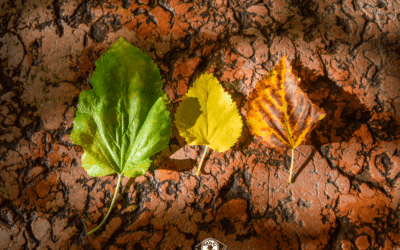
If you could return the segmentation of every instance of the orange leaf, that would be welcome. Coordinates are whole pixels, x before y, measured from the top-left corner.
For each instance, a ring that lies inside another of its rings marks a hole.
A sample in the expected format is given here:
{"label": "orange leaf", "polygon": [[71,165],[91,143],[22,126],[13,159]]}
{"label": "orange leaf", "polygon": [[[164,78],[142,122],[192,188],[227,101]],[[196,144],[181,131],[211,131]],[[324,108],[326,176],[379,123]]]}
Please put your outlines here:
{"label": "orange leaf", "polygon": [[300,79],[294,76],[291,71],[291,67],[286,58],[282,58],[276,66],[261,80],[257,84],[253,91],[249,94],[247,120],[251,133],[262,138],[263,142],[269,147],[286,146],[293,149],[305,142],[308,134],[315,126],[317,121],[325,118],[325,112],[320,108],[314,105],[298,85]]}

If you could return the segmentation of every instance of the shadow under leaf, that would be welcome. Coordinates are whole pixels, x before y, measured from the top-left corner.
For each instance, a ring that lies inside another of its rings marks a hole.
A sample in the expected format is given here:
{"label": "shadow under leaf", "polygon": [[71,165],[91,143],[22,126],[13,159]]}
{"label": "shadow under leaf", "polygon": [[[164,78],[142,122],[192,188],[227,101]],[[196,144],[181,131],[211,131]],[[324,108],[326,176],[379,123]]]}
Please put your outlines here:
{"label": "shadow under leaf", "polygon": [[[197,120],[200,116],[202,114],[200,103],[197,98],[191,97],[185,97],[179,105],[181,107],[181,112],[177,112],[176,115],[175,120],[175,124],[179,129],[184,131],[194,126],[195,125]],[[185,121],[185,123],[181,122],[179,121]]]}

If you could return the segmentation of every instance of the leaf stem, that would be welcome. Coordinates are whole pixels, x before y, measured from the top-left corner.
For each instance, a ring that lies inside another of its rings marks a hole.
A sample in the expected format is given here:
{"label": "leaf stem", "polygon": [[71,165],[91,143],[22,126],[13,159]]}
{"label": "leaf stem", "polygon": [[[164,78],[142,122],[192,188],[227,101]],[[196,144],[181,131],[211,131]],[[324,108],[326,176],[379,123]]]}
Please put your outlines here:
{"label": "leaf stem", "polygon": [[122,174],[118,174],[118,176],[119,176],[117,185],[112,202],[108,211],[105,217],[99,225],[94,229],[88,233],[87,232],[87,236],[88,236],[98,230],[105,222],[110,214],[111,211],[114,205],[118,192],[121,181]]}
{"label": "leaf stem", "polygon": [[198,168],[197,175],[198,177],[200,172],[200,171],[204,158],[208,148],[207,149],[207,145],[206,144],[205,148],[201,161]]}
{"label": "leaf stem", "polygon": [[290,171],[289,182],[290,184],[292,182],[292,178],[293,164],[293,156],[294,150],[292,147],[291,165]]}

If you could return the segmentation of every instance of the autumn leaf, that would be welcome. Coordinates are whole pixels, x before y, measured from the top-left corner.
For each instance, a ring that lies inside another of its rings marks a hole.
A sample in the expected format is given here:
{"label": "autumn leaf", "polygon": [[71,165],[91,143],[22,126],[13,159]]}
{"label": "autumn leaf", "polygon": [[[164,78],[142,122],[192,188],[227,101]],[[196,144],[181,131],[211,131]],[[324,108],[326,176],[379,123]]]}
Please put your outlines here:
{"label": "autumn leaf", "polygon": [[208,147],[219,152],[223,152],[230,149],[237,141],[241,133],[243,124],[236,105],[232,100],[229,94],[224,91],[217,78],[210,74],[205,73],[197,79],[182,100],[177,109],[175,116],[175,123],[181,136],[185,138],[186,142],[191,145],[206,145],[198,170],[197,175],[199,175],[202,163]]}
{"label": "autumn leaf", "polygon": [[258,82],[256,86],[249,95],[248,103],[247,122],[252,134],[261,138],[264,143],[269,147],[286,146],[292,149],[292,153],[289,183],[291,183],[293,166],[293,150],[306,141],[307,136],[312,129],[316,126],[317,122],[325,117],[325,112],[311,102],[305,93],[298,86],[300,79],[294,76],[291,71],[291,67],[286,58],[282,58],[276,66],[263,79]]}
{"label": "autumn leaf", "polygon": [[161,75],[157,66],[149,56],[122,38],[115,43],[95,62],[96,68],[90,80],[93,88],[80,93],[77,110],[73,121],[74,125],[70,137],[73,142],[85,149],[81,160],[82,166],[90,176],[97,177],[118,173],[118,181],[115,193],[109,211],[98,227],[88,233],[89,235],[101,227],[108,217],[116,199],[122,176],[133,177],[144,175],[150,166],[150,157],[167,146],[170,139],[172,125],[169,112],[166,107],[168,100],[162,89]]}

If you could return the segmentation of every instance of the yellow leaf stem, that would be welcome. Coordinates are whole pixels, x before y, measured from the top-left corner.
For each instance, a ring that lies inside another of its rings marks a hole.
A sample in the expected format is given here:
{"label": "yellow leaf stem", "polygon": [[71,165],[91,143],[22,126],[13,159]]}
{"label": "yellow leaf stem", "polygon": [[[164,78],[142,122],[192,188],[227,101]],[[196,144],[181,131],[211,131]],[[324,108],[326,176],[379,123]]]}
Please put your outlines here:
{"label": "yellow leaf stem", "polygon": [[199,176],[202,164],[206,153],[208,148],[206,144],[205,149],[206,150],[204,150],[202,158],[200,163],[198,167],[197,176]]}
{"label": "yellow leaf stem", "polygon": [[293,158],[294,150],[292,147],[291,151],[292,151],[291,161],[290,174],[289,179],[289,183],[293,182],[292,181],[292,177],[293,165]]}

